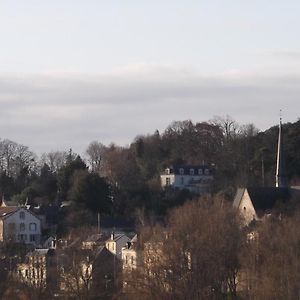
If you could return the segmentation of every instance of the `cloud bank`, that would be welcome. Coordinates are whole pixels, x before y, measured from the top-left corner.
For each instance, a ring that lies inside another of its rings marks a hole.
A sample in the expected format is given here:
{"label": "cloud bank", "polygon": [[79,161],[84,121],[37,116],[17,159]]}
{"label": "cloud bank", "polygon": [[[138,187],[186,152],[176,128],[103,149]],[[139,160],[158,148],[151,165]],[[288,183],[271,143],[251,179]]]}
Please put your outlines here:
{"label": "cloud bank", "polygon": [[236,72],[212,76],[202,76],[193,70],[171,68],[173,67],[140,64],[116,70],[108,74],[90,76],[82,74],[58,73],[31,75],[14,75],[4,74],[0,75],[0,137],[11,139],[29,146],[33,151],[40,153],[58,149],[62,151],[72,147],[76,152],[83,153],[91,140],[97,140],[105,144],[112,142],[123,145],[129,144],[136,135],[151,133],[158,129],[162,131],[174,120],[206,121],[217,115],[230,115],[240,123],[254,123],[259,129],[265,129],[278,122],[279,109],[283,109],[285,122],[298,120],[300,108],[300,74],[274,75],[243,75]]}

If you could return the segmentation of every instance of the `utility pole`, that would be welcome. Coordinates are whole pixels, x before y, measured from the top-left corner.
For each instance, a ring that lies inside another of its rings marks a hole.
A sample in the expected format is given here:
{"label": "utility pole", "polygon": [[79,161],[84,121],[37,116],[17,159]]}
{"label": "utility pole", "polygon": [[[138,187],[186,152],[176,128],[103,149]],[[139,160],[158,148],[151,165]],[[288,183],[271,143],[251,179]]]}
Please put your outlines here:
{"label": "utility pole", "polygon": [[97,229],[99,235],[100,233],[100,214],[98,211],[97,218]]}

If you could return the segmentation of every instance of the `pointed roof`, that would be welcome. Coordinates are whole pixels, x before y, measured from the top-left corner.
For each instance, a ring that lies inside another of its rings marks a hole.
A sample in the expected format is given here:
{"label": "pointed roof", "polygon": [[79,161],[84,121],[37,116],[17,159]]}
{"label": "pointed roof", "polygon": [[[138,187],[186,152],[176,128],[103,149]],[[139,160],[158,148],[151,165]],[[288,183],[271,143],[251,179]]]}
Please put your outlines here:
{"label": "pointed roof", "polygon": [[237,192],[233,204],[234,207],[237,208],[239,207],[242,200],[247,189],[248,193],[253,206],[256,212],[260,214],[265,212],[270,211],[277,205],[280,203],[287,203],[292,197],[291,190],[288,188],[263,187],[262,187],[249,187],[245,188],[240,188]]}
{"label": "pointed roof", "polygon": [[283,143],[282,126],[282,121],[280,117],[279,130],[278,140],[277,157],[276,176],[276,187],[278,188],[282,187],[283,188],[287,188],[288,186],[288,182],[286,168],[284,153]]}
{"label": "pointed roof", "polygon": [[20,209],[20,207],[12,206],[0,206],[0,219],[1,219],[10,215],[15,212],[19,209]]}

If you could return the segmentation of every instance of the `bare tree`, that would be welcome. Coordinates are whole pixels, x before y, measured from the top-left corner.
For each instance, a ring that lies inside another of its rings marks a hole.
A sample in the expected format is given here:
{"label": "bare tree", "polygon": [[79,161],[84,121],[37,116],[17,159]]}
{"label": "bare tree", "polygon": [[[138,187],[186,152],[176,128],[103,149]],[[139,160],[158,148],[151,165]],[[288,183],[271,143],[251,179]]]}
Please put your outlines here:
{"label": "bare tree", "polygon": [[101,169],[102,167],[103,157],[105,153],[105,148],[106,148],[102,143],[95,141],[94,141],[90,143],[86,151],[86,153],[88,156],[88,162],[90,166],[92,171],[100,174]]}
{"label": "bare tree", "polygon": [[45,164],[47,164],[52,172],[56,172],[65,164],[67,159],[68,153],[64,151],[51,151],[53,152],[44,153],[42,154],[41,159],[42,165]]}
{"label": "bare tree", "polygon": [[187,203],[183,206],[172,211],[168,220],[168,225],[164,228],[158,227],[149,241],[144,244],[144,266],[133,275],[137,276],[131,280],[133,288],[130,292],[136,291],[135,297],[147,299],[220,299],[227,295],[233,298],[237,297],[237,275],[239,268],[239,262],[238,258],[242,236],[239,225],[239,218],[234,211],[219,199],[204,199]]}
{"label": "bare tree", "polygon": [[222,129],[225,139],[229,139],[234,138],[237,134],[239,129],[239,125],[238,124],[233,118],[228,115],[224,116],[226,117],[216,116],[211,120],[210,121],[211,124],[218,126]]}
{"label": "bare tree", "polygon": [[299,299],[300,291],[300,251],[299,247],[300,241],[300,232],[299,211],[292,217],[284,217],[278,218],[272,217],[257,226],[256,225],[254,238],[249,239],[243,252],[242,269],[242,273],[244,282],[243,286],[247,294],[248,299],[256,299],[260,300],[267,299],[274,299],[279,300],[288,299]]}
{"label": "bare tree", "polygon": [[17,143],[7,139],[0,141],[0,166],[3,172],[5,170],[8,176],[16,177],[20,174],[22,170],[26,169],[29,171],[35,170],[36,166],[36,157],[34,153],[30,151],[28,147]]}

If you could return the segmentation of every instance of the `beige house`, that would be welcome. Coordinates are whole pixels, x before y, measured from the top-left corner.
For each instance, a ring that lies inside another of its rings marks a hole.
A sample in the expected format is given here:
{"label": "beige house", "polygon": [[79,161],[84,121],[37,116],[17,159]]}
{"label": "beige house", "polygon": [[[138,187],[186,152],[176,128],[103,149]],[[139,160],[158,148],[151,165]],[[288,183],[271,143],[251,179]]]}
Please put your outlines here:
{"label": "beige house", "polygon": [[17,278],[24,283],[28,285],[37,289],[43,290],[50,285],[55,286],[57,281],[55,251],[54,249],[36,249],[33,251],[28,253],[26,256],[25,262],[17,265]]}
{"label": "beige house", "polygon": [[127,243],[125,247],[122,248],[122,268],[124,272],[134,270],[141,265],[141,253],[138,249],[137,244],[137,235],[135,235],[131,241]]}
{"label": "beige house", "polygon": [[7,242],[9,241],[22,243],[29,244],[36,246],[40,244],[41,236],[41,220],[32,212],[25,207],[11,206],[7,206],[3,199],[0,208],[0,242]]}
{"label": "beige house", "polygon": [[291,200],[294,199],[300,199],[300,191],[299,189],[283,187],[249,187],[245,188],[238,188],[233,204],[234,207],[238,209],[240,213],[244,220],[244,224],[246,225],[250,224],[253,220],[260,221],[269,216],[276,211],[280,214],[281,208]]}
{"label": "beige house", "polygon": [[270,215],[273,210],[277,207],[279,208],[286,203],[293,197],[296,195],[297,191],[292,189],[287,188],[271,187],[249,187],[245,188],[239,188],[234,199],[233,206],[238,209],[244,221],[244,225],[249,225],[253,220],[257,221],[262,220]]}
{"label": "beige house", "polygon": [[113,232],[108,240],[106,240],[105,245],[105,247],[119,259],[123,258],[122,257],[122,247],[124,247],[129,241],[130,243],[130,238],[125,235],[126,234],[120,233],[115,233]]}

